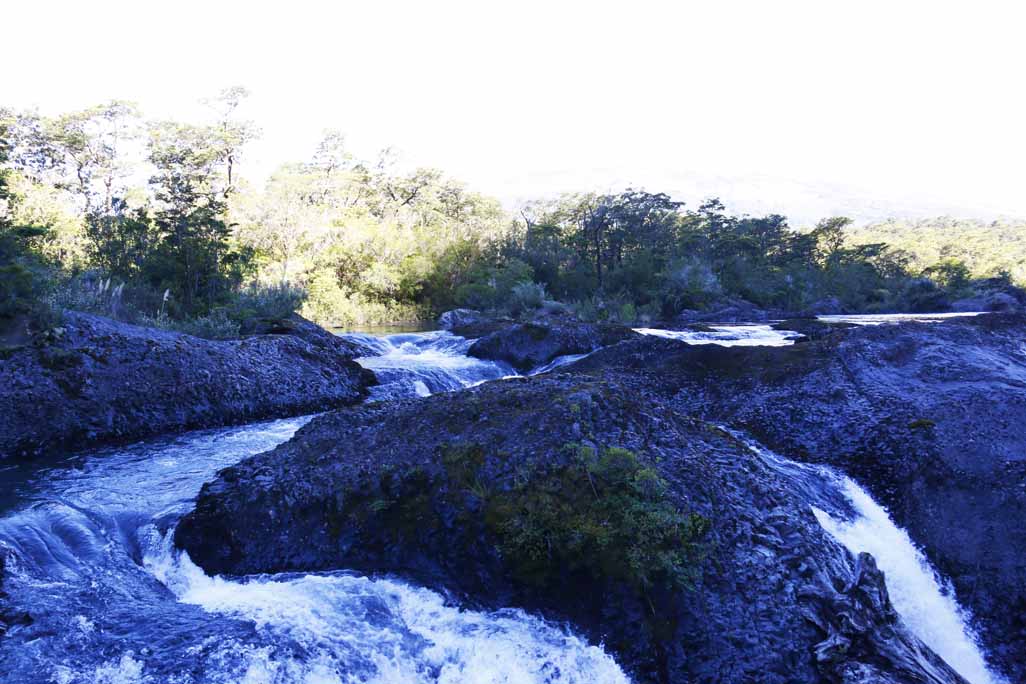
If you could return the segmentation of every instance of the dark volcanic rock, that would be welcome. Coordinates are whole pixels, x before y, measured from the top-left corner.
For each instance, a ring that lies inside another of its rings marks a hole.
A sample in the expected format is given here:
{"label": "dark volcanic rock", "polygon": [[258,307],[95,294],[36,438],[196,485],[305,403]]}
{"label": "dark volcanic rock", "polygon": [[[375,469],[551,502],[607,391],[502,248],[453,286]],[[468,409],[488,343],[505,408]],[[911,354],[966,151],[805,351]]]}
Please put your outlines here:
{"label": "dark volcanic rock", "polygon": [[244,321],[240,327],[240,333],[245,336],[260,335],[289,335],[297,337],[317,348],[336,353],[346,357],[352,358],[374,354],[374,350],[351,339],[336,335],[296,314],[292,314],[287,318],[282,319],[272,318],[251,318]]}
{"label": "dark volcanic rock", "polygon": [[768,311],[749,301],[737,298],[730,298],[711,304],[703,310],[686,310],[677,316],[677,324],[690,323],[732,323],[759,322],[769,320],[778,316],[772,312]]}
{"label": "dark volcanic rock", "polygon": [[643,339],[598,352],[564,370],[622,378],[669,398],[680,410],[747,430],[772,448],[795,459],[834,464],[862,483],[881,501],[955,587],[958,599],[972,610],[990,654],[1015,681],[1026,681],[1026,316],[991,315],[929,324],[882,325],[835,332],[789,348],[693,347],[667,340]]}
{"label": "dark volcanic rock", "polygon": [[798,338],[796,342],[805,342],[833,334],[839,331],[857,327],[856,324],[844,322],[826,321],[811,317],[797,318],[788,319],[774,323],[771,327],[777,330],[788,330],[800,333],[802,337]]}
{"label": "dark volcanic rock", "polygon": [[213,341],[167,331],[124,324],[98,316],[68,312],[63,334],[55,341],[14,351],[0,362],[0,458],[77,449],[94,444],[127,440],[170,431],[213,426],[318,411],[360,401],[374,377],[351,360],[353,346],[301,319],[291,320],[289,333],[261,335],[230,341]]}
{"label": "dark volcanic rock", "polygon": [[570,318],[551,317],[540,321],[514,324],[486,335],[473,344],[468,353],[474,357],[509,363],[522,373],[547,363],[560,356],[586,353],[639,335],[627,327],[584,323]]}
{"label": "dark volcanic rock", "polygon": [[[892,610],[879,573],[868,556],[856,560],[827,535],[788,478],[728,433],[664,407],[623,384],[560,376],[496,382],[459,393],[337,411],[315,419],[286,444],[227,469],[202,489],[195,509],[177,526],[176,543],[210,573],[245,573],[342,568],[396,574],[457,593],[468,605],[489,608],[520,606],[571,622],[595,642],[601,640],[640,682],[959,682],[963,681],[910,634]],[[608,447],[630,450],[624,461],[639,465],[632,483],[684,515],[696,514],[706,521],[687,556],[691,588],[657,573],[641,587],[621,572],[628,548],[552,547],[555,528],[541,535],[527,522],[534,511],[555,505],[589,539],[617,533],[609,521],[592,528],[581,512],[605,495],[605,471],[587,466],[587,480],[573,479],[583,448],[595,455]]]}
{"label": "dark volcanic rock", "polygon": [[438,324],[441,329],[446,330],[462,327],[479,323],[487,319],[487,317],[479,311],[471,309],[462,308],[447,311],[441,314],[438,318]]}

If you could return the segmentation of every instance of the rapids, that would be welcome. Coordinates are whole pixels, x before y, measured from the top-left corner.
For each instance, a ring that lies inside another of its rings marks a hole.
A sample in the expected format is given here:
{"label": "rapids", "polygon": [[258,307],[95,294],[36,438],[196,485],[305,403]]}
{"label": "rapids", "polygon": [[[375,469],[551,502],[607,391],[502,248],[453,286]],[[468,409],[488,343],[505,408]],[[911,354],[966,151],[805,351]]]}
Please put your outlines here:
{"label": "rapids", "polygon": [[[566,628],[515,609],[485,613],[462,609],[446,596],[393,578],[363,576],[345,571],[246,577],[210,577],[169,543],[176,523],[189,509],[202,484],[223,468],[283,442],[311,418],[307,416],[150,440],[129,446],[90,451],[51,461],[9,465],[0,470],[0,545],[7,558],[5,611],[31,613],[32,624],[15,626],[0,641],[0,682],[213,684],[219,682],[326,684],[340,682],[555,682],[598,684],[628,682],[627,676],[599,645],[587,643]],[[748,441],[753,452],[777,469],[804,496],[822,526],[852,552],[869,551],[877,557],[897,610],[917,635],[973,684],[999,684],[975,639],[970,618],[958,607],[945,583],[879,505],[854,482],[827,468],[797,464]],[[432,394],[516,375],[509,366],[466,356],[471,341],[437,330],[380,337],[350,335],[378,354],[358,361],[379,376],[371,400]],[[677,338],[692,344],[791,344],[796,334],[759,325],[716,326],[713,332],[674,332],[644,329],[639,332]],[[560,357],[531,373],[544,373],[581,357]]]}

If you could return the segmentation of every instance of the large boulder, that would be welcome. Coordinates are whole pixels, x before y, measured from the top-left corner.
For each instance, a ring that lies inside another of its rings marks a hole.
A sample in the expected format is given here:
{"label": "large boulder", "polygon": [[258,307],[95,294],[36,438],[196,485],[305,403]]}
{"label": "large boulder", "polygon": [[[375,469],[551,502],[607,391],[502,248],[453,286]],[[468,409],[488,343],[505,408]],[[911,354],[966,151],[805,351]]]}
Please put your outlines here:
{"label": "large boulder", "polygon": [[880,325],[830,331],[791,347],[694,347],[669,340],[641,339],[599,352],[563,369],[604,378],[614,375],[665,398],[682,411],[746,430],[771,447],[795,459],[831,464],[844,470],[881,500],[943,574],[952,580],[957,598],[972,610],[985,644],[998,665],[1020,682],[1026,679],[1026,427],[1026,317],[993,314],[929,324]]}
{"label": "large boulder", "polygon": [[762,308],[755,304],[746,300],[738,298],[728,298],[709,305],[704,310],[687,310],[678,315],[677,323],[729,323],[762,322],[774,318],[775,314]]}
{"label": "large boulder", "polygon": [[469,355],[479,358],[507,362],[522,373],[541,366],[560,356],[586,353],[639,335],[630,329],[620,326],[584,323],[569,317],[552,317],[543,320],[513,324],[491,333],[476,341],[469,349]]}
{"label": "large boulder", "polygon": [[479,311],[471,309],[461,308],[447,311],[441,314],[438,319],[438,324],[441,329],[450,331],[456,328],[478,323],[487,318]]}
{"label": "large boulder", "polygon": [[285,318],[273,318],[255,317],[244,320],[240,326],[240,334],[244,336],[265,335],[290,335],[300,338],[314,347],[350,358],[375,355],[376,349],[360,343],[354,338],[334,334],[297,314],[294,313]]}
{"label": "large boulder", "polygon": [[1009,313],[1023,311],[1023,305],[1017,298],[1007,292],[986,292],[970,298],[957,300],[951,304],[952,310],[958,312],[1002,312]]}
{"label": "large boulder", "polygon": [[68,312],[62,332],[43,342],[7,353],[0,366],[0,457],[30,456],[140,438],[164,432],[221,425],[325,410],[361,401],[374,378],[351,359],[355,352],[351,345],[301,319],[292,321],[289,334],[264,334],[231,341],[212,341],[174,332],[125,324],[98,316]]}
{"label": "large boulder", "polygon": [[556,376],[491,383],[463,392],[337,411],[315,419],[286,444],[222,471],[200,494],[194,511],[180,521],[174,541],[208,572],[234,574],[347,568],[400,575],[452,593],[468,606],[491,608],[519,606],[571,624],[594,642],[604,643],[638,682],[952,682],[963,681],[908,631],[892,608],[871,556],[853,558],[819,526],[800,487],[729,433],[655,403],[626,385]]}

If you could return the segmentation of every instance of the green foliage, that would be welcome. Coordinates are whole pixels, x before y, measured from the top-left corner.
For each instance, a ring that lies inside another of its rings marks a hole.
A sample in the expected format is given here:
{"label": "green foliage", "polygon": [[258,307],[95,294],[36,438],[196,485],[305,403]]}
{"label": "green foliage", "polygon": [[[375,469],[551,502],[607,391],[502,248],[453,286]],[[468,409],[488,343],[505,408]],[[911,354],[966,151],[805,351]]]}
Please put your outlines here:
{"label": "green foliage", "polygon": [[546,294],[544,286],[540,284],[531,282],[522,282],[512,287],[509,298],[509,306],[514,313],[519,313],[533,311],[542,307],[546,298]]}
{"label": "green foliage", "polygon": [[1000,220],[991,222],[947,217],[941,217],[914,221],[895,219],[847,229],[849,240],[857,244],[885,242],[911,256],[911,270],[921,271],[946,260],[955,260],[965,264],[973,278],[986,278],[1005,273],[1013,283],[1026,286],[1026,222],[1019,220]]}
{"label": "green foliage", "polygon": [[583,573],[593,577],[625,582],[641,592],[657,585],[692,587],[700,540],[708,530],[708,522],[697,515],[678,512],[666,499],[666,484],[653,469],[643,465],[634,453],[618,448],[593,449],[572,444],[566,464],[541,466],[516,482],[510,490],[495,492],[485,500],[485,521],[520,579],[545,586],[558,575]]}
{"label": "green foliage", "polygon": [[455,289],[454,303],[463,307],[485,310],[493,309],[513,313],[540,308],[545,298],[544,287],[532,282],[533,268],[519,258],[511,257],[490,264],[484,257],[480,257],[478,265],[464,276],[465,281]]}
{"label": "green foliage", "polygon": [[963,292],[970,286],[971,278],[970,270],[962,261],[952,258],[947,258],[922,270],[922,275],[942,287],[954,292]]}
{"label": "green foliage", "polygon": [[[247,185],[239,174],[247,143],[257,135],[254,125],[237,117],[246,90],[232,87],[207,103],[215,115],[206,123],[144,122],[133,104],[116,101],[54,117],[0,110],[1,315],[14,316],[39,308],[51,283],[70,284],[54,298],[72,306],[133,319],[204,320],[223,307],[233,321],[252,308],[244,284],[273,282],[308,293],[304,301],[293,295],[266,304],[278,313],[301,304],[304,315],[324,324],[344,326],[422,320],[456,305],[508,313],[528,313],[566,301],[588,319],[630,323],[748,300],[759,306],[797,311],[830,297],[852,311],[943,309],[953,300],[1026,282],[1026,231],[1021,223],[984,224],[946,219],[855,228],[844,216],[825,219],[807,233],[792,230],[783,216],[734,216],[716,199],[691,208],[665,194],[632,189],[610,194],[576,194],[530,204],[514,222],[494,199],[479,195],[433,169],[400,170],[388,149],[373,161],[354,158],[340,133],[328,133],[309,160],[282,165],[260,189]],[[116,301],[92,287],[76,288],[75,278],[92,272],[122,288]],[[14,227],[28,225],[41,232],[28,238]]]}
{"label": "green foliage", "polygon": [[254,283],[236,293],[227,309],[229,317],[239,322],[249,318],[257,318],[274,320],[287,318],[301,307],[307,297],[307,292],[301,287],[287,283],[262,284]]}
{"label": "green foliage", "polygon": [[184,333],[198,337],[215,340],[233,339],[239,337],[240,327],[239,321],[231,317],[229,313],[223,309],[218,309],[210,313],[199,316],[180,319],[172,319],[166,316],[159,316],[152,318],[145,318],[141,321],[148,325]]}
{"label": "green foliage", "polygon": [[10,152],[9,123],[4,113],[0,111],[0,333],[4,332],[9,325],[21,318],[27,318],[37,330],[46,330],[57,321],[58,312],[52,311],[44,296],[49,288],[49,270],[39,251],[39,244],[45,237],[47,232],[44,228],[19,226],[14,225],[11,216],[13,199],[9,187],[9,171],[2,167]]}
{"label": "green foliage", "polygon": [[845,216],[825,219],[809,232],[793,231],[781,215],[732,217],[716,199],[689,210],[663,196],[630,190],[616,195],[571,195],[529,207],[521,231],[503,246],[503,254],[519,258],[535,267],[536,279],[555,295],[573,303],[579,315],[591,320],[629,320],[629,304],[638,316],[673,317],[685,309],[701,309],[729,305],[739,298],[763,307],[799,311],[821,300],[838,298],[844,308],[854,311],[907,310],[945,310],[951,301],[984,289],[1009,286],[971,279],[972,271],[953,259],[918,269],[912,256],[881,241],[852,238],[858,234]]}
{"label": "green foliage", "polygon": [[[402,473],[384,472],[373,481],[366,477],[347,494],[345,509],[332,525],[339,534],[346,523],[372,527],[392,536],[416,536],[443,525],[443,517],[471,531],[480,529],[499,551],[512,575],[526,584],[552,588],[571,577],[587,577],[598,585],[620,582],[645,597],[655,588],[687,589],[694,586],[709,524],[703,517],[676,510],[667,494],[667,484],[654,469],[643,464],[633,452],[614,447],[597,450],[571,443],[550,463],[521,464],[510,476],[492,480],[481,475],[491,458],[476,444],[451,444],[440,451],[441,472],[429,477],[421,468]],[[439,500],[461,503],[456,519],[438,513]]]}

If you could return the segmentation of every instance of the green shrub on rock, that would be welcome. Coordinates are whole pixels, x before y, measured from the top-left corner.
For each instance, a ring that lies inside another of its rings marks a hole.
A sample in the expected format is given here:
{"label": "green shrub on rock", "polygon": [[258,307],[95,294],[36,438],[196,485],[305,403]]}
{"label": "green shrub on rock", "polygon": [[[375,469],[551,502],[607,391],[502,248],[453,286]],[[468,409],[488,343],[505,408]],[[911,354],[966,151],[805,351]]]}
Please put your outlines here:
{"label": "green shrub on rock", "polygon": [[703,552],[701,542],[710,527],[706,518],[677,510],[667,493],[667,483],[632,452],[618,447],[593,448],[572,443],[547,461],[516,461],[504,455],[489,455],[477,444],[453,444],[441,449],[439,468],[430,475],[418,467],[401,474],[390,472],[363,481],[348,494],[348,503],[342,516],[334,524],[339,534],[347,525],[376,532],[395,541],[415,538],[426,531],[456,525],[449,533],[482,539],[496,551],[513,580],[542,591],[562,585],[570,578],[587,578],[588,585],[625,587],[640,597],[648,597],[653,589],[681,590],[693,587]]}
{"label": "green shrub on rock", "polygon": [[660,583],[685,588],[693,584],[699,541],[709,526],[702,516],[678,512],[665,497],[667,483],[652,469],[642,464],[634,453],[613,446],[599,450],[572,444],[565,464],[543,466],[518,481],[510,489],[492,494],[485,503],[485,522],[516,575],[526,582],[546,585],[554,574],[583,572],[592,576],[625,582],[640,591]]}

